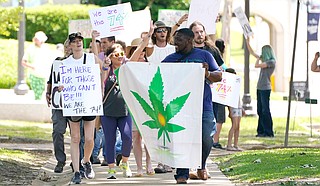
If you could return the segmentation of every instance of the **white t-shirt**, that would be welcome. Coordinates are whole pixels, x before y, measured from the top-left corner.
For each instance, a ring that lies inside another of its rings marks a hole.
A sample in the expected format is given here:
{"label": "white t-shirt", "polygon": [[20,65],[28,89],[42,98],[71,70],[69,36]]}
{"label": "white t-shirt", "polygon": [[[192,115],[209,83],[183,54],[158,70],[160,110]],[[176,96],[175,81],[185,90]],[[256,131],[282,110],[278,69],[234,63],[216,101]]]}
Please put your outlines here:
{"label": "white t-shirt", "polygon": [[147,58],[150,63],[159,64],[160,64],[163,59],[170,54],[174,53],[175,51],[175,46],[168,44],[164,47],[159,47],[155,45],[154,44],[154,49],[152,54],[150,55],[152,56],[147,57]]}
{"label": "white t-shirt", "polygon": [[[66,64],[66,63],[69,64],[73,64],[71,63],[77,64],[81,63],[84,64],[84,55],[82,55],[82,57],[78,59],[74,59],[72,55],[70,55],[67,59],[63,60],[63,63]],[[95,60],[94,55],[93,53],[84,53],[82,54],[86,54],[86,60],[85,64],[95,64]]]}

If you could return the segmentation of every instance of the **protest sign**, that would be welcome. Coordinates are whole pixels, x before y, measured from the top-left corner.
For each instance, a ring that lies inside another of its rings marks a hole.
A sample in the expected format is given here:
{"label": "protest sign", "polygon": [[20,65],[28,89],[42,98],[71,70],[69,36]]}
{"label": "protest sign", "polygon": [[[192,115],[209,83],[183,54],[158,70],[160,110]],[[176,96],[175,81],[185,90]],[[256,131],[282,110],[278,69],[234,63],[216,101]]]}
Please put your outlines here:
{"label": "protest sign", "polygon": [[130,62],[120,67],[119,76],[119,82],[122,94],[146,145],[153,160],[173,167],[196,168],[201,168],[202,111],[204,84],[204,70],[201,64],[191,63],[163,63],[156,65],[143,62]]}
{"label": "protest sign", "polygon": [[207,35],[208,34],[215,34],[216,32],[216,18],[217,18],[221,0],[192,0],[190,4],[188,20],[188,25],[192,24],[195,21],[200,21],[205,27]]}
{"label": "protest sign", "polygon": [[243,11],[241,7],[239,7],[235,9],[234,12],[239,21],[240,24],[243,30],[243,33],[246,39],[248,36],[252,36],[253,34],[252,30],[248,21],[248,19]]}
{"label": "protest sign", "polygon": [[131,45],[131,42],[133,39],[140,38],[142,32],[149,32],[150,26],[151,17],[150,10],[148,9],[144,9],[146,10],[135,11],[128,14],[127,19],[125,19],[126,30],[119,35],[118,34],[117,39],[121,39],[120,40],[125,42],[127,46]]}
{"label": "protest sign", "polygon": [[62,101],[61,96],[62,96],[61,92],[58,91],[58,87],[60,86],[60,82],[61,78],[60,73],[60,66],[62,65],[62,61],[60,60],[54,60],[53,64],[52,65],[52,70],[51,74],[52,80],[51,100],[51,108],[54,109],[62,109]]}
{"label": "protest sign", "polygon": [[[188,10],[179,10],[163,9],[159,9],[158,14],[158,20],[162,21],[163,22],[167,25],[172,27],[173,26],[176,24],[183,15],[188,14]],[[187,22],[183,22],[180,27],[181,28],[183,28],[188,27]]]}
{"label": "protest sign", "polygon": [[81,20],[70,20],[69,23],[69,34],[73,33],[80,32],[83,37],[85,38],[89,38],[93,37],[91,35],[92,28],[91,23],[89,19],[85,19]]}
{"label": "protest sign", "polygon": [[100,8],[91,10],[89,12],[90,19],[92,27],[93,30],[97,30],[100,34],[101,39],[102,38],[112,36],[116,36],[120,34],[128,28],[125,24],[125,19],[129,18],[128,17],[128,14],[132,12],[130,1],[129,3],[119,4]]}
{"label": "protest sign", "polygon": [[238,75],[233,74],[228,72],[223,72],[222,75],[222,80],[219,82],[214,83],[211,85],[212,97],[212,101],[215,102],[236,108],[238,108],[239,101],[240,95],[241,77]]}
{"label": "protest sign", "polygon": [[63,116],[90,116],[103,115],[102,98],[101,91],[100,70],[98,64],[73,64],[63,64],[59,67],[60,69],[61,85],[65,86],[64,87],[62,92],[62,96]]}

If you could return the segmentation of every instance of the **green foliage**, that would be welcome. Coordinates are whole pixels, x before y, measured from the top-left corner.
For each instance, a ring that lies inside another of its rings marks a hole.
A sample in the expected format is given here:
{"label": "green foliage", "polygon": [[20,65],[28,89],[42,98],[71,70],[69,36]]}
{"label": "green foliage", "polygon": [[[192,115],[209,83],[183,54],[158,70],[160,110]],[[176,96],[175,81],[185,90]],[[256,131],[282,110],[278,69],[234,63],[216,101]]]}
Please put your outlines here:
{"label": "green foliage", "polygon": [[0,21],[1,19],[0,26],[0,35],[7,36],[11,35],[10,34],[10,30],[14,30],[17,31],[19,26],[19,13],[23,10],[19,7],[15,8],[0,8]]}
{"label": "green foliage", "polygon": [[[45,32],[48,37],[48,43],[60,43],[64,42],[68,34],[68,28],[69,20],[84,19],[89,19],[88,11],[92,9],[99,8],[94,5],[45,5],[32,8],[25,8],[26,20],[26,40],[31,41],[33,37],[35,32],[41,30]],[[17,29],[8,27],[7,29],[10,33],[9,35],[5,35],[1,33],[0,34],[4,36],[8,36],[10,38],[17,38]],[[0,12],[3,11],[4,8],[0,8]],[[2,20],[2,14],[0,16],[1,20]]]}
{"label": "green foliage", "polygon": [[264,150],[248,151],[231,155],[216,159],[220,162],[219,166],[224,173],[230,178],[237,182],[246,183],[268,182],[277,180],[282,179],[287,179],[292,180],[304,178],[316,178],[320,176],[319,167],[320,167],[320,163],[318,160],[320,153],[319,149],[295,148],[290,149],[280,149]]}

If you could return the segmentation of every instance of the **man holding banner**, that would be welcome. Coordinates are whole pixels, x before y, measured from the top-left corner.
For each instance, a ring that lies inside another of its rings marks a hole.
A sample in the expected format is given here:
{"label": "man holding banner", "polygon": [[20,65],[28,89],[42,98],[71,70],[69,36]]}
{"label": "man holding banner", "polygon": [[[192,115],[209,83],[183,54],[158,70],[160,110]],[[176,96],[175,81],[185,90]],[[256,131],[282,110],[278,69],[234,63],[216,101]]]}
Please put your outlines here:
{"label": "man holding banner", "polygon": [[[183,28],[175,32],[174,37],[174,44],[176,47],[176,52],[166,57],[162,62],[182,62],[186,63],[191,62],[198,63],[202,63],[205,70],[205,80],[203,100],[202,127],[202,155],[201,168],[197,172],[199,178],[203,180],[207,180],[208,178],[207,173],[205,168],[206,162],[211,150],[213,144],[212,137],[214,134],[215,122],[213,113],[212,102],[212,96],[210,86],[211,83],[221,81],[222,75],[216,62],[212,55],[208,52],[204,50],[194,48],[193,45],[194,38],[194,34],[191,29]],[[189,177],[189,168],[177,168],[175,178],[178,184],[186,184]]]}

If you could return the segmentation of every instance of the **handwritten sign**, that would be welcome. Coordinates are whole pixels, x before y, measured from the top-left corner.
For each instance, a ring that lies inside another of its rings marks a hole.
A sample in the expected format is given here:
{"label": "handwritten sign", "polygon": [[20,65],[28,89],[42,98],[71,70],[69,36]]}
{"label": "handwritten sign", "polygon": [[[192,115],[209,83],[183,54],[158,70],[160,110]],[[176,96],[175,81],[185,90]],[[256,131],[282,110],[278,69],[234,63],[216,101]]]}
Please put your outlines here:
{"label": "handwritten sign", "polygon": [[51,108],[54,109],[62,109],[62,103],[61,94],[58,90],[58,88],[60,84],[60,73],[59,68],[62,64],[62,61],[60,60],[54,60],[53,64],[52,65],[52,84],[52,88],[51,93],[52,91],[51,100]]}
{"label": "handwritten sign", "polygon": [[237,108],[238,106],[240,95],[241,76],[226,72],[222,72],[222,78],[221,82],[214,83],[211,85],[212,97],[212,101],[215,102],[232,107]]}
{"label": "handwritten sign", "polygon": [[84,19],[82,20],[70,20],[69,23],[69,34],[77,32],[80,32],[83,37],[86,38],[91,38],[91,34],[92,28],[91,23],[89,19]]}
{"label": "handwritten sign", "polygon": [[234,12],[240,23],[243,30],[243,32],[246,39],[249,36],[253,35],[253,33],[247,18],[241,7],[239,7],[235,9]]}
{"label": "handwritten sign", "polygon": [[[158,20],[162,21],[163,22],[167,25],[170,26],[174,26],[179,20],[183,15],[188,14],[188,10],[179,10],[163,9],[159,9],[158,14]],[[183,22],[179,28],[183,28],[188,27],[187,22]]]}
{"label": "handwritten sign", "polygon": [[63,116],[88,116],[103,115],[100,76],[99,64],[64,64],[60,66],[61,83],[64,87],[62,92],[62,96]]}
{"label": "handwritten sign", "polygon": [[128,16],[127,15],[132,12],[130,1],[129,3],[119,4],[105,7],[97,9],[90,10],[89,13],[92,29],[95,30],[99,31],[100,33],[101,38],[112,36],[115,36],[120,34],[125,30],[126,30],[125,20]]}
{"label": "handwritten sign", "polygon": [[218,13],[220,5],[221,0],[192,0],[190,4],[188,20],[188,25],[192,24],[195,21],[200,21],[205,27],[207,35],[208,34],[215,34],[216,32],[216,26],[215,22],[218,15]]}

